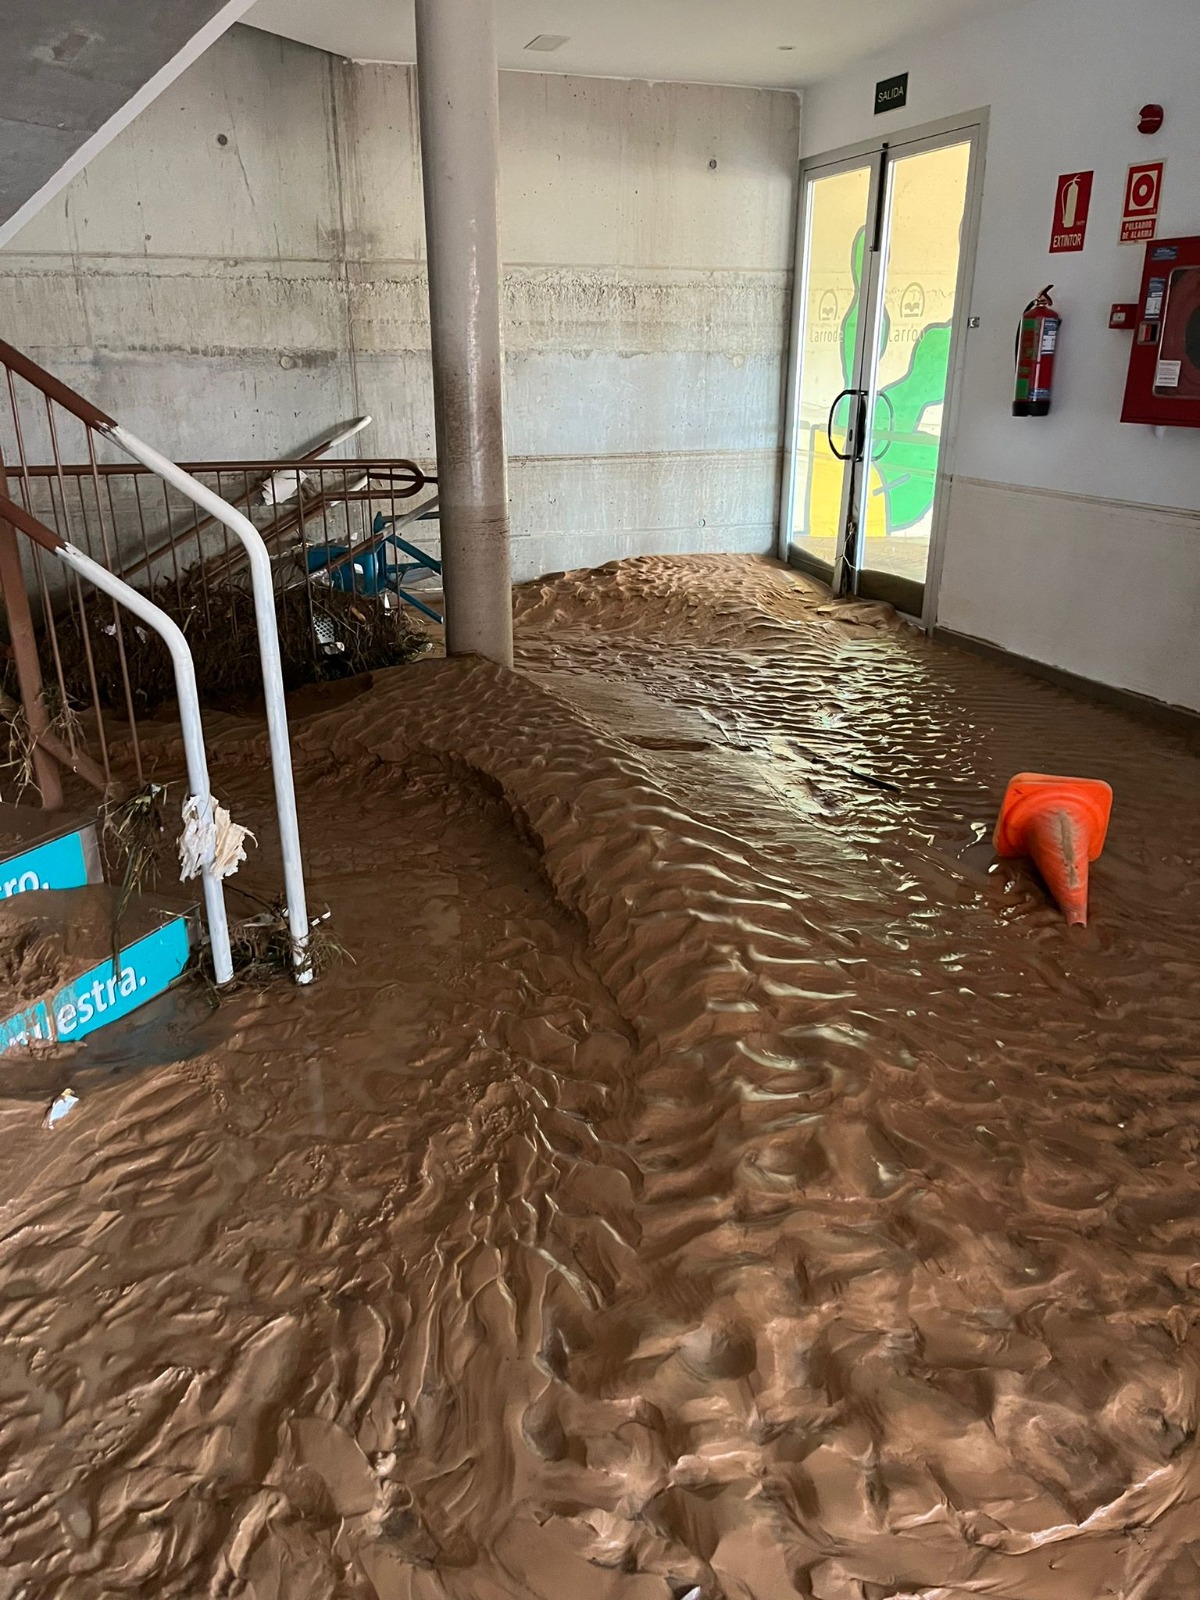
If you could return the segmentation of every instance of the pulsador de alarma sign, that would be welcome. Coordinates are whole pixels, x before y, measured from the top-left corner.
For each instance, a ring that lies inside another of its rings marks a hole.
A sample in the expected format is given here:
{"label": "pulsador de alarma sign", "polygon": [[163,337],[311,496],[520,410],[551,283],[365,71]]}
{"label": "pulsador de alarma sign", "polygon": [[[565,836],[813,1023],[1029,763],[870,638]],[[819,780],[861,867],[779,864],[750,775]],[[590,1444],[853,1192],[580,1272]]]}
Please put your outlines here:
{"label": "pulsador de alarma sign", "polygon": [[1159,161],[1131,166],[1128,171],[1120,236],[1120,243],[1137,243],[1152,239],[1156,236],[1165,162]]}
{"label": "pulsador de alarma sign", "polygon": [[1050,247],[1050,253],[1068,253],[1082,251],[1085,243],[1094,176],[1093,171],[1062,174],[1058,180]]}

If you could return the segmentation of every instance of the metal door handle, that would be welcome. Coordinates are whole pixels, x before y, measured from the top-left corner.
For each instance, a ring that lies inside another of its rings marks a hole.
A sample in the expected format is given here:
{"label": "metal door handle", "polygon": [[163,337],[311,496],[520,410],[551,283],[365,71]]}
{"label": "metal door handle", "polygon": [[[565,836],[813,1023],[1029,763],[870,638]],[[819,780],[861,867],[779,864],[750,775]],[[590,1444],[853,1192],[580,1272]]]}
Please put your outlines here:
{"label": "metal door handle", "polygon": [[[859,445],[861,441],[861,425],[862,415],[861,400],[866,392],[853,388],[845,388],[837,395],[832,403],[827,421],[827,437],[831,453],[838,459],[844,461],[859,459]],[[839,451],[833,441],[833,429],[834,415],[841,400],[847,396],[858,396],[860,401],[858,413],[855,420],[858,425],[847,430],[848,441],[853,441],[852,449],[846,453]]]}

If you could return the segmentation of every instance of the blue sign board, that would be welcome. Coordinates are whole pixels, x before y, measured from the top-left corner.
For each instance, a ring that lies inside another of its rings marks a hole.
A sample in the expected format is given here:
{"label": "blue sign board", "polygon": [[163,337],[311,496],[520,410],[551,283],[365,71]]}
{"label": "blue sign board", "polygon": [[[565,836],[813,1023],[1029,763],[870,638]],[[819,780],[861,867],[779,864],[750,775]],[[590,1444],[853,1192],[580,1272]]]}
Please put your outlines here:
{"label": "blue sign board", "polygon": [[39,1042],[51,1042],[53,1038],[47,1004],[40,1000],[35,1006],[14,1015],[0,1022],[0,1053],[11,1048]]}
{"label": "blue sign board", "polygon": [[165,989],[183,974],[188,962],[190,946],[188,923],[178,916],[121,951],[117,967],[110,958],[67,985],[49,1000],[0,1022],[0,1050],[41,1040],[67,1042],[79,1039],[112,1022],[117,1021]]}
{"label": "blue sign board", "polygon": [[89,828],[43,843],[0,864],[0,899],[38,890],[78,888],[99,880],[99,872],[94,829]]}

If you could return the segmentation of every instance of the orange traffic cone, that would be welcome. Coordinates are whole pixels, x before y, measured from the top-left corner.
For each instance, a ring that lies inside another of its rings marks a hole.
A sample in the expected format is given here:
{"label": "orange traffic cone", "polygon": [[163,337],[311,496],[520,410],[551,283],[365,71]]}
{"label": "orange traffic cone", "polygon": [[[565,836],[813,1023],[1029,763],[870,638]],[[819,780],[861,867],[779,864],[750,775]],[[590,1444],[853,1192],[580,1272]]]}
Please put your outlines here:
{"label": "orange traffic cone", "polygon": [[1063,911],[1068,924],[1086,925],[1088,909],[1088,864],[1100,857],[1104,846],[1113,800],[1112,788],[1104,781],[1024,772],[1012,778],[1007,789],[994,835],[995,850],[1002,857],[1031,856],[1053,896]]}

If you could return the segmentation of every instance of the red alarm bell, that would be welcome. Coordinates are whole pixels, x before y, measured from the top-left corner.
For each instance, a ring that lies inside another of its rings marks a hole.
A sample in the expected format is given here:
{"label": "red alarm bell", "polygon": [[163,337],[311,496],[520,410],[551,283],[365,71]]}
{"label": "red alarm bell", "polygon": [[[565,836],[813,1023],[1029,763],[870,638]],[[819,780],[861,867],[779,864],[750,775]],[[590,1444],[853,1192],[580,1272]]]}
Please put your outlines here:
{"label": "red alarm bell", "polygon": [[1139,113],[1138,131],[1143,134],[1150,135],[1158,132],[1163,125],[1165,113],[1162,105],[1151,103],[1142,107]]}

